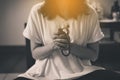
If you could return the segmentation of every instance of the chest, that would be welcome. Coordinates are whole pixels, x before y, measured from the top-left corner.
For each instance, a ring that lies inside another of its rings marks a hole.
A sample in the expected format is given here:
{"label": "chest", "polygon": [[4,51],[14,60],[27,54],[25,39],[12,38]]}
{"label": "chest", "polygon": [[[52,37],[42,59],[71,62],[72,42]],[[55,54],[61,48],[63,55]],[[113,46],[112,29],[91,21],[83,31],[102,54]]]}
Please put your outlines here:
{"label": "chest", "polygon": [[85,45],[86,44],[88,39],[90,35],[90,27],[89,29],[90,25],[89,22],[87,20],[81,19],[76,20],[72,19],[66,21],[62,19],[58,18],[54,20],[44,20],[43,24],[45,25],[42,25],[43,29],[43,39],[45,43],[46,44],[54,40],[52,40],[53,35],[57,32],[59,28],[63,28],[65,25],[69,25],[69,29],[68,27],[69,31],[69,34],[71,42],[72,43],[76,43],[81,45]]}

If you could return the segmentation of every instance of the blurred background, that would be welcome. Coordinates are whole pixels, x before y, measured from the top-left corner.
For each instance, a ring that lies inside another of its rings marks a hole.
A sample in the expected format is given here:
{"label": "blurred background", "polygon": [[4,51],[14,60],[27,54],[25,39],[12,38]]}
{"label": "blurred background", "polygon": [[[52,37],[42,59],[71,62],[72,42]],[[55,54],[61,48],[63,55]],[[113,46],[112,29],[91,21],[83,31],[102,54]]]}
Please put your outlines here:
{"label": "blurred background", "polygon": [[[0,75],[0,79],[4,77],[5,80],[6,74],[10,73],[21,73],[27,70],[28,69],[26,63],[27,63],[26,59],[26,55],[27,55],[25,38],[23,37],[22,33],[24,29],[24,25],[27,20],[31,7],[35,4],[43,0],[0,0],[0,73],[3,75]],[[119,13],[120,11],[115,9],[115,10],[111,8],[114,7],[114,3],[117,1],[118,1],[118,5],[120,5],[120,1],[118,0],[88,0],[89,4],[93,6],[96,10],[98,13],[101,27],[105,35],[105,38],[100,42],[99,49],[100,47],[99,55],[100,53],[99,58],[94,64],[103,66],[116,71],[120,71],[120,43],[120,24],[119,17],[120,17]],[[3,73],[7,73],[5,74]]]}

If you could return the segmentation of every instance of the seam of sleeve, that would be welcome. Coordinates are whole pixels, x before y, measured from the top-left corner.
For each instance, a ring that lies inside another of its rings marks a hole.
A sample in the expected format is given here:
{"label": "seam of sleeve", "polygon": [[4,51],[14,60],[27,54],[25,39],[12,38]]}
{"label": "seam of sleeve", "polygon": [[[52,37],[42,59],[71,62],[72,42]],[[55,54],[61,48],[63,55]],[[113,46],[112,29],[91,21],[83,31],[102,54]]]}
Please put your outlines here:
{"label": "seam of sleeve", "polygon": [[88,43],[94,43],[98,41],[99,41],[104,38],[104,35],[101,31],[101,35],[97,35],[97,38],[94,40],[89,41]]}
{"label": "seam of sleeve", "polygon": [[31,38],[31,36],[26,33],[25,32],[24,30],[23,35],[24,37],[30,40]]}

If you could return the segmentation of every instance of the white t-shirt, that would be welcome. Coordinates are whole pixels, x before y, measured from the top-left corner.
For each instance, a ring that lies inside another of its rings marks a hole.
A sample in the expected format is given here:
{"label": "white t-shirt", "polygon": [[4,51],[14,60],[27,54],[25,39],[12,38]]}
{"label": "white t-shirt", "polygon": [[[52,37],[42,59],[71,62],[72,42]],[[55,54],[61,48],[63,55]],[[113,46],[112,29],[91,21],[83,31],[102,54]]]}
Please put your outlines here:
{"label": "white t-shirt", "polygon": [[[103,38],[104,35],[103,34],[101,31],[97,17],[96,13],[91,8],[91,14],[82,16],[77,18],[76,20],[74,19],[65,20],[59,16],[52,20],[49,20],[43,16],[40,12],[41,7],[44,3],[45,2],[41,2],[33,7],[30,13],[29,18],[27,23],[27,27],[25,29],[23,33],[24,37],[28,38],[28,39],[32,40],[37,43],[46,45],[52,42],[52,35],[57,31],[59,27],[64,25],[67,24],[70,26],[69,29],[70,33],[69,34],[71,42],[71,43],[75,43],[82,46],[86,46],[86,44],[91,43],[98,41]],[[36,80],[70,80],[87,74],[96,70],[103,69],[105,68],[91,65],[90,60],[84,60],[71,54],[67,57],[63,56],[61,53],[61,51],[57,50],[59,51],[54,51],[54,54],[53,54],[47,58],[46,58],[42,60],[36,60],[35,64],[28,70],[24,73],[20,75],[19,76],[19,77],[23,77],[30,78]]]}

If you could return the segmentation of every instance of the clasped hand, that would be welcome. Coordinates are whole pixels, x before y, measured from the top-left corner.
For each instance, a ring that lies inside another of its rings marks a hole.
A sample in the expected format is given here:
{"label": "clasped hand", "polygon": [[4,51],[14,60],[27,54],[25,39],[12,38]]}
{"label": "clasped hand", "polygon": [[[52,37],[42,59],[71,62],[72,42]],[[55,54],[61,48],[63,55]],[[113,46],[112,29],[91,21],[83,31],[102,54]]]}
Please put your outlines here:
{"label": "clasped hand", "polygon": [[63,31],[64,30],[60,28],[57,33],[55,33],[53,37],[54,47],[55,48],[59,49],[64,50],[68,49],[70,44],[70,38],[68,34]]}

